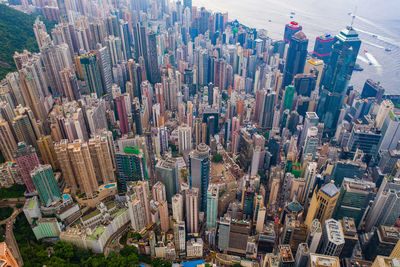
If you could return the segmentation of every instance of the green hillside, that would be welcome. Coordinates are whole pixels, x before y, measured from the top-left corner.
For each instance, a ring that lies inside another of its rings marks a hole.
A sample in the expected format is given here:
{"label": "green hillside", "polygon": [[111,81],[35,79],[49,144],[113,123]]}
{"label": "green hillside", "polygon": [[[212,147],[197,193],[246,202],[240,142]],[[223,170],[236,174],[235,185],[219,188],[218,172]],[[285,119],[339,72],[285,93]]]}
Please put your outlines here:
{"label": "green hillside", "polygon": [[[24,49],[31,51],[38,51],[38,49],[32,26],[33,27],[37,14],[28,15],[0,3],[0,75],[0,79],[4,78],[8,72],[17,70],[16,69],[13,59],[14,51],[21,51]],[[54,26],[54,23],[45,22],[48,30]]]}

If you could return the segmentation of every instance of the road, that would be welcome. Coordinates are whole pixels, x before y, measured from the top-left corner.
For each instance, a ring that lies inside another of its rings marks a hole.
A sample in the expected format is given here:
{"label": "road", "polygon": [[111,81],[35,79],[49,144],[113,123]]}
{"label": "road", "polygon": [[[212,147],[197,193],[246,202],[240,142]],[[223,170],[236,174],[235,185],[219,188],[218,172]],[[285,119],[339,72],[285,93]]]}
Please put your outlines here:
{"label": "road", "polygon": [[6,234],[5,241],[12,254],[20,267],[21,265],[22,267],[23,263],[22,256],[21,256],[13,231],[13,227],[15,220],[15,218],[22,212],[22,208],[14,211],[12,215],[10,216],[9,221],[7,224]]}
{"label": "road", "polygon": [[111,236],[107,241],[105,245],[104,252],[105,257],[107,257],[110,252],[114,250],[114,247],[110,247],[109,245],[113,242],[111,241],[118,242],[118,246],[117,247],[119,251],[119,239],[125,231],[129,229],[130,223],[131,222],[128,222],[112,235]]}

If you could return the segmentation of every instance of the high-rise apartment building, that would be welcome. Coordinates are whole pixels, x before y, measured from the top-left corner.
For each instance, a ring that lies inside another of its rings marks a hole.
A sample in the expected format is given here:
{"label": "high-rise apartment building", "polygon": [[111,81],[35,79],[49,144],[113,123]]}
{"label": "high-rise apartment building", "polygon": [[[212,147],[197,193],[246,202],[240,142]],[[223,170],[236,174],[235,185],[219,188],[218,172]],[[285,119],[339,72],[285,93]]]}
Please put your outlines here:
{"label": "high-rise apartment building", "polygon": [[96,178],[99,184],[106,184],[115,181],[114,170],[112,160],[112,156],[110,150],[108,141],[106,136],[96,136],[93,138],[89,139],[88,146],[96,176]]}
{"label": "high-rise apartment building", "polygon": [[124,146],[123,151],[116,153],[116,157],[118,176],[119,182],[121,186],[121,190],[124,191],[126,190],[126,183],[129,181],[138,181],[142,180],[143,181],[148,180],[148,176],[145,163],[144,154],[143,150],[135,146]]}
{"label": "high-rise apartment building", "polygon": [[0,122],[0,149],[2,154],[6,161],[12,161],[13,159],[13,153],[16,148],[17,148],[17,144],[9,125],[7,121],[3,120],[1,121]]}
{"label": "high-rise apartment building", "polygon": [[153,185],[152,190],[152,194],[154,202],[155,201],[161,202],[162,201],[166,201],[166,192],[165,187],[163,183],[158,181],[157,183]]}
{"label": "high-rise apartment building", "polygon": [[185,124],[178,126],[178,139],[179,153],[182,154],[185,152],[191,151],[192,149],[192,138],[191,127]]}
{"label": "high-rise apartment building", "polygon": [[177,194],[172,197],[172,214],[173,218],[176,222],[183,221],[184,215],[183,205],[184,205],[183,201],[183,197],[181,194]]}
{"label": "high-rise apartment building", "polygon": [[17,115],[13,118],[12,125],[13,129],[16,135],[18,142],[24,142],[35,147],[36,149],[37,145],[36,140],[40,138],[42,134],[39,129],[36,119],[32,111],[27,107],[23,107],[19,104],[14,111],[15,115]]}
{"label": "high-rise apartment building", "polygon": [[43,206],[47,207],[53,203],[61,200],[61,193],[53,172],[51,165],[37,165],[31,172],[31,176]]}
{"label": "high-rise apartment building", "polygon": [[208,230],[216,227],[216,223],[218,211],[218,203],[219,193],[218,186],[214,184],[210,184],[207,191],[207,200],[206,217],[207,215],[206,229]]}
{"label": "high-rise apartment building", "polygon": [[186,190],[185,193],[186,216],[186,221],[187,233],[194,234],[198,233],[199,229],[199,189],[195,188],[191,188],[193,189]]}
{"label": "high-rise apartment building", "polygon": [[99,97],[103,96],[104,92],[105,92],[101,78],[101,73],[99,68],[98,63],[97,55],[93,53],[90,53],[80,56],[80,63],[82,70],[83,76],[86,84],[87,90],[86,88],[86,93],[95,93]]}
{"label": "high-rise apartment building", "polygon": [[30,174],[32,170],[40,164],[35,148],[30,145],[28,145],[24,142],[19,142],[17,148],[14,152],[14,159],[17,164],[19,170],[23,180],[29,192],[35,192],[35,185]]}
{"label": "high-rise apartment building", "polygon": [[207,193],[209,183],[210,169],[211,162],[210,161],[210,148],[206,144],[202,143],[197,146],[196,150],[192,151],[189,156],[189,186],[192,188],[197,188],[199,191],[199,211],[206,211]]}
{"label": "high-rise apartment building", "polygon": [[94,165],[91,157],[88,143],[78,140],[69,143],[67,140],[63,140],[55,144],[55,150],[60,167],[67,185],[74,191],[78,189],[89,197],[93,196],[98,189],[98,182],[96,178],[96,174],[94,169]]}
{"label": "high-rise apartment building", "polygon": [[45,164],[50,164],[54,170],[58,169],[59,167],[56,156],[53,141],[51,135],[46,135],[37,140],[37,144],[41,159],[42,159]]}

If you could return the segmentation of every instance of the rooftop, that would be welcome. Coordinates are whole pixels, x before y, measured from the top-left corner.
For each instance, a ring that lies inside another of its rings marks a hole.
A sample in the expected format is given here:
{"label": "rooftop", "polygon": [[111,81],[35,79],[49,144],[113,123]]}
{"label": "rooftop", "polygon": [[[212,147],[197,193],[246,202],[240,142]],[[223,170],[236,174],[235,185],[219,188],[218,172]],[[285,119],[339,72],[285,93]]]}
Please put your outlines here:
{"label": "rooftop", "polygon": [[328,183],[321,187],[321,191],[327,195],[327,196],[332,197],[339,193],[339,189],[333,184],[335,183]]}

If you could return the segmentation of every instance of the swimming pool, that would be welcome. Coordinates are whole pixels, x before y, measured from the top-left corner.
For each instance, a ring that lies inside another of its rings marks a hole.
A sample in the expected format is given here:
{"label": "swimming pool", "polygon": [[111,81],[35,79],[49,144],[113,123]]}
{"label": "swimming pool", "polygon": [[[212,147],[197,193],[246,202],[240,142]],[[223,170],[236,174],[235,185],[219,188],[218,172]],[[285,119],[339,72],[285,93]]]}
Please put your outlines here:
{"label": "swimming pool", "polygon": [[104,185],[104,188],[107,189],[115,187],[117,185],[115,183],[111,183],[111,184]]}

